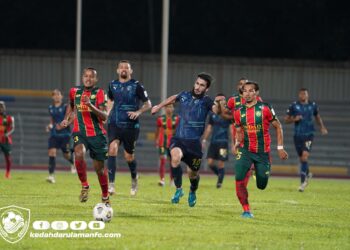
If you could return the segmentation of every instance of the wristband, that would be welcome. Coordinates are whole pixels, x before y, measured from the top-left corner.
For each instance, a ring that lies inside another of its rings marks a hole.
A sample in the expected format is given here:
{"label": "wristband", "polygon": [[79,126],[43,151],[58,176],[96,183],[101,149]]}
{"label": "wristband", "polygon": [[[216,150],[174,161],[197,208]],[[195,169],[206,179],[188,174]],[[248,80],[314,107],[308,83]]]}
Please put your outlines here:
{"label": "wristband", "polygon": [[283,145],[278,145],[277,148],[277,150],[283,150],[284,149]]}

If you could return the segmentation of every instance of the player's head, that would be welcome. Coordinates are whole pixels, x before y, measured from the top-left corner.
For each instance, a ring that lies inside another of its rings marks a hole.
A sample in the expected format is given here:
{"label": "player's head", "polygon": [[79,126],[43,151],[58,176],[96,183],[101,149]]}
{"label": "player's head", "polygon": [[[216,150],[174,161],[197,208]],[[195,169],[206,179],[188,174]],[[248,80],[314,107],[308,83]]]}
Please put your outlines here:
{"label": "player's head", "polygon": [[0,114],[4,114],[6,110],[6,106],[4,101],[0,101]]}
{"label": "player's head", "polygon": [[300,90],[299,88],[298,98],[299,96],[299,101],[302,102],[307,102],[309,99],[308,89],[306,88],[301,88]]}
{"label": "player's head", "polygon": [[226,100],[226,98],[225,94],[221,93],[218,93],[215,98],[215,102],[216,101]]}
{"label": "player's head", "polygon": [[171,115],[173,114],[174,110],[174,105],[173,104],[169,104],[164,107],[166,115],[170,116]]}
{"label": "player's head", "polygon": [[257,96],[258,96],[259,92],[259,86],[257,82],[251,81],[247,81],[243,86],[243,97],[246,101],[248,103],[255,101]]}
{"label": "player's head", "polygon": [[133,72],[130,62],[127,60],[122,60],[118,62],[117,66],[116,71],[119,77],[119,79],[127,80],[131,79],[131,76]]}
{"label": "player's head", "polygon": [[61,103],[63,98],[63,96],[60,90],[58,89],[54,89],[52,92],[52,98],[54,103]]}
{"label": "player's head", "polygon": [[86,67],[83,71],[82,79],[84,87],[87,88],[91,88],[95,86],[98,80],[97,75],[97,70],[95,68],[89,67],[87,69]]}
{"label": "player's head", "polygon": [[237,87],[236,85],[237,89],[238,93],[239,91],[239,94],[243,94],[243,90],[241,89],[243,89],[243,85],[248,81],[248,79],[244,77],[242,77],[242,79],[241,77],[237,83]]}
{"label": "player's head", "polygon": [[208,73],[202,72],[197,75],[197,78],[194,84],[194,86],[192,92],[193,96],[197,97],[195,98],[200,98],[204,96],[207,91],[208,91],[210,86],[213,81],[213,77]]}

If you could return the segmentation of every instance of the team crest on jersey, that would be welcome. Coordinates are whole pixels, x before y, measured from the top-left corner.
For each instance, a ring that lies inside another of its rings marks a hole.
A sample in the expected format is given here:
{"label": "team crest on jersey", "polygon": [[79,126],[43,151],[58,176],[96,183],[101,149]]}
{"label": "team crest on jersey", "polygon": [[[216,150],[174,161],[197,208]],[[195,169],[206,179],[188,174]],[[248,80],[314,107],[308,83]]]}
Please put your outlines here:
{"label": "team crest on jersey", "polygon": [[258,111],[255,113],[257,117],[260,117],[261,115],[261,111]]}
{"label": "team crest on jersey", "polygon": [[89,98],[94,99],[96,98],[96,95],[90,95],[92,96]]}

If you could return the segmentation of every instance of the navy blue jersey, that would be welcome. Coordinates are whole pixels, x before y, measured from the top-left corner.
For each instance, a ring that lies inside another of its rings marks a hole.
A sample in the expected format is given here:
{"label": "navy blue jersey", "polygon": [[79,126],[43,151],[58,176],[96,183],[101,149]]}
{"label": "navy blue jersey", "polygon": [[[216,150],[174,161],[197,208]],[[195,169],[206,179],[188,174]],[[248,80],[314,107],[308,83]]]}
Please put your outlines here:
{"label": "navy blue jersey", "polygon": [[180,102],[179,113],[180,120],[176,130],[175,137],[183,139],[197,139],[199,140],[202,135],[204,131],[206,118],[208,113],[211,109],[213,105],[213,100],[209,96],[205,96],[201,98],[197,98],[193,97],[191,91],[184,91],[179,93],[176,98],[176,102]]}
{"label": "navy blue jersey", "polygon": [[70,127],[65,128],[60,130],[56,130],[56,125],[61,123],[64,119],[66,112],[67,104],[62,104],[56,108],[55,105],[50,105],[48,108],[48,110],[53,122],[53,127],[50,131],[50,135],[53,136],[70,136],[71,132],[71,131]]}
{"label": "navy blue jersey", "polygon": [[229,137],[228,133],[229,129],[229,127],[232,123],[232,121],[221,118],[221,116],[211,112],[209,118],[208,124],[212,125],[212,128],[211,143],[215,143],[228,142]]}
{"label": "navy blue jersey", "polygon": [[317,104],[314,102],[308,102],[307,104],[303,104],[298,101],[292,103],[289,107],[287,111],[287,115],[292,116],[302,115],[302,119],[299,121],[295,122],[294,133],[295,135],[300,136],[304,136],[311,135],[315,132],[313,116],[317,116],[319,111]]}
{"label": "navy blue jersey", "polygon": [[109,116],[108,123],[115,123],[117,127],[122,128],[139,128],[139,120],[137,119],[135,120],[129,119],[127,112],[132,111],[137,111],[140,106],[140,101],[145,102],[149,100],[147,93],[142,85],[137,81],[132,78],[129,82],[122,83],[117,80],[112,81],[109,85],[108,96],[110,100],[114,101],[113,107],[111,111]]}

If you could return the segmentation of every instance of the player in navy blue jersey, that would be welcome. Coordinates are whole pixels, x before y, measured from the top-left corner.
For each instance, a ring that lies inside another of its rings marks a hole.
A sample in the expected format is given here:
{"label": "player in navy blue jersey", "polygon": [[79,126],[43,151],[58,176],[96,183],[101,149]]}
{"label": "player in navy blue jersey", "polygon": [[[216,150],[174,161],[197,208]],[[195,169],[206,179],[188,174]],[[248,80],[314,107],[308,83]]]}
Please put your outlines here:
{"label": "player in navy blue jersey", "polygon": [[204,131],[205,127],[206,118],[210,110],[215,111],[213,100],[208,96],[206,94],[213,80],[212,76],[207,73],[199,73],[196,79],[192,91],[183,91],[178,94],[171,96],[152,108],[151,114],[159,112],[162,107],[177,102],[179,103],[179,115],[180,119],[175,134],[172,138],[170,144],[171,168],[176,188],[176,192],[172,198],[172,203],[178,203],[180,199],[184,194],[182,187],[182,169],[180,163],[182,161],[188,165],[187,170],[191,185],[188,200],[189,206],[192,207],[196,205],[196,191],[198,188],[200,177],[198,172],[201,165],[202,153],[202,149],[200,139]]}
{"label": "player in navy blue jersey", "polygon": [[109,84],[108,95],[108,111],[109,115],[108,122],[108,133],[109,145],[108,158],[109,188],[109,193],[111,194],[115,193],[115,185],[116,159],[119,147],[122,143],[124,146],[124,156],[130,170],[131,176],[131,188],[130,193],[132,196],[136,195],[138,182],[137,171],[137,163],[135,159],[135,145],[139,135],[139,130],[140,126],[139,121],[139,116],[144,112],[151,108],[151,104],[146,91],[140,82],[131,78],[133,71],[130,62],[126,60],[123,60],[118,63],[117,68],[118,80],[114,80]]}
{"label": "player in navy blue jersey", "polygon": [[61,149],[63,153],[64,158],[70,163],[72,173],[76,172],[73,160],[73,155],[71,152],[71,142],[70,144],[71,136],[71,131],[70,127],[62,128],[60,124],[64,119],[67,107],[67,105],[62,102],[63,97],[61,91],[55,88],[52,93],[52,97],[53,103],[49,106],[48,110],[50,115],[50,123],[46,127],[46,131],[50,133],[50,136],[48,140],[48,147],[49,165],[48,169],[49,171],[49,175],[46,180],[50,183],[55,183],[54,173],[56,166],[56,161],[57,149]]}
{"label": "player in navy blue jersey", "polygon": [[[228,158],[229,134],[229,130],[232,138],[232,120],[228,120],[224,119],[219,115],[212,112],[209,116],[209,120],[204,133],[202,140],[202,147],[205,148],[208,139],[211,134],[210,143],[207,154],[207,159],[209,168],[218,176],[216,187],[221,188],[223,181],[225,173],[224,165]],[[216,95],[215,101],[219,100],[226,101],[225,95],[220,93]]]}
{"label": "player in navy blue jersey", "polygon": [[313,116],[320,127],[321,135],[326,135],[328,132],[322,121],[317,104],[313,101],[309,101],[309,96],[307,88],[300,88],[298,96],[299,100],[292,103],[289,107],[286,115],[284,119],[286,123],[294,123],[294,142],[295,146],[301,165],[300,170],[301,184],[298,191],[303,192],[308,184],[310,179],[312,175],[309,171],[308,159],[310,154],[313,141],[315,128]]}

